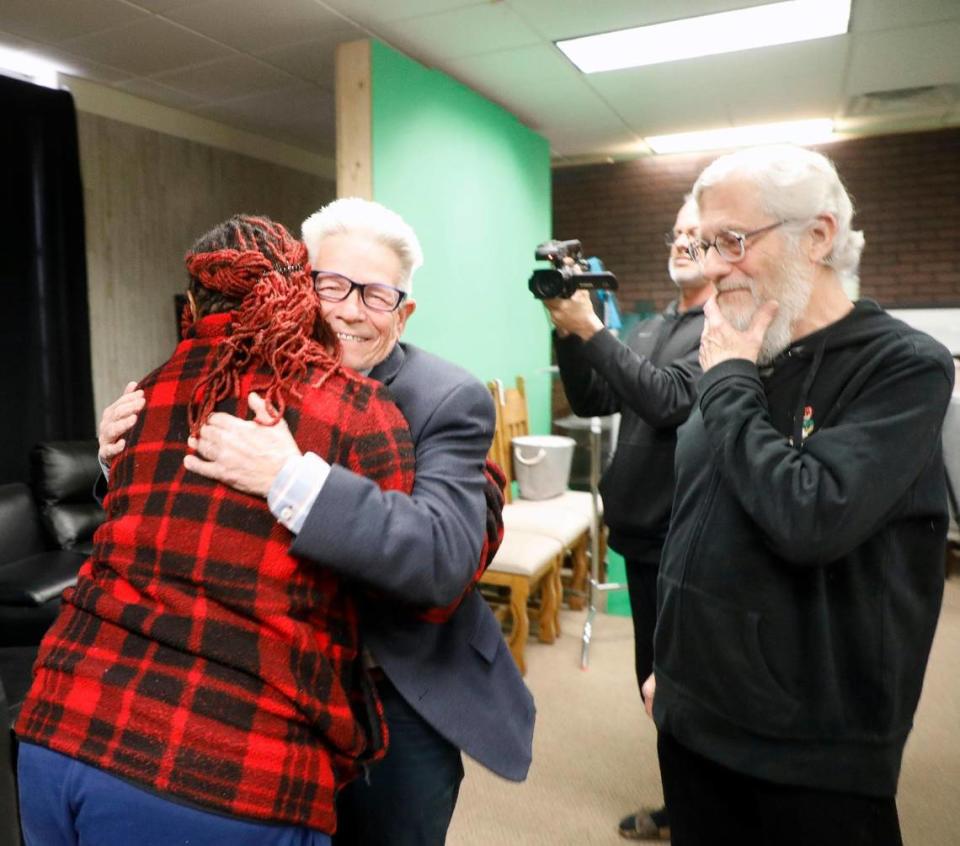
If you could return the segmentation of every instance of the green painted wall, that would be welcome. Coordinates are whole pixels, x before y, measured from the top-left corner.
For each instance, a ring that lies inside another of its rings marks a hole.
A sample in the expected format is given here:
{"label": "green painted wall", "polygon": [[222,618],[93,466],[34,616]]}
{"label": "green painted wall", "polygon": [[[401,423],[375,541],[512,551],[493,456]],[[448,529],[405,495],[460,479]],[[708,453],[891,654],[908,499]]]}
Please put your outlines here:
{"label": "green painted wall", "polygon": [[[608,548],[607,553],[607,569],[606,582],[611,583],[626,584],[626,573],[625,562],[622,556],[613,550]],[[631,612],[629,596],[627,589],[607,592],[607,613],[620,616],[630,616]]]}
{"label": "green painted wall", "polygon": [[409,322],[403,338],[463,366],[484,381],[499,377],[510,384],[518,374],[526,380],[532,432],[548,433],[550,420],[549,327],[542,307],[525,288],[534,263],[534,247],[551,236],[551,182],[548,144],[544,138],[520,124],[514,116],[440,72],[430,70],[375,41],[372,48],[373,199],[397,211],[418,231],[426,261],[413,280],[417,311]]}

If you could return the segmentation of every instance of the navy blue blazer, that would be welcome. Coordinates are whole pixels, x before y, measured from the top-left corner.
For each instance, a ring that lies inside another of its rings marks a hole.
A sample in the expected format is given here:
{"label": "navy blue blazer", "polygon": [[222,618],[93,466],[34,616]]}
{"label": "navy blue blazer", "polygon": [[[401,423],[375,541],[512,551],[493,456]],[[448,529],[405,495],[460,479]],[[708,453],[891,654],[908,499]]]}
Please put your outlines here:
{"label": "navy blue blazer", "polygon": [[472,590],[446,624],[427,623],[416,619],[415,607],[447,605],[460,595],[475,571],[484,531],[486,507],[482,469],[496,423],[492,400],[484,386],[465,370],[408,344],[397,344],[387,359],[372,370],[370,376],[384,383],[409,423],[415,446],[416,466],[413,496],[381,491],[374,483],[335,464],[292,547],[293,554],[312,560],[375,589],[381,597],[361,600],[360,617],[363,641],[392,683],[427,723],[472,758],[504,778],[523,781],[530,766],[535,707],[503,639],[498,622],[478,592]]}

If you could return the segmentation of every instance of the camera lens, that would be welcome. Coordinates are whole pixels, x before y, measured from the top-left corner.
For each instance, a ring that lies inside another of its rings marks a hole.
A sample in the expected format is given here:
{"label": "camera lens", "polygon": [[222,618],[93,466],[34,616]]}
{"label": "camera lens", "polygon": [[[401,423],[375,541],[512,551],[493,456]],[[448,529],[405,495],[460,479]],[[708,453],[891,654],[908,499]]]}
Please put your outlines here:
{"label": "camera lens", "polygon": [[536,299],[548,299],[571,296],[567,290],[567,284],[563,273],[555,269],[537,269],[530,278],[528,288]]}

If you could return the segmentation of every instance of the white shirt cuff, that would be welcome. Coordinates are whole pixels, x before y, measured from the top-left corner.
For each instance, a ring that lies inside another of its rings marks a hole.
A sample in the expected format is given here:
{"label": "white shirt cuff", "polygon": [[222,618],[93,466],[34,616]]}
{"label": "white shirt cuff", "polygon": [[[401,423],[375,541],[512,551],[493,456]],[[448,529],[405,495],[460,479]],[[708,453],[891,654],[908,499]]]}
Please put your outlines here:
{"label": "white shirt cuff", "polygon": [[316,454],[308,452],[300,456],[294,456],[287,460],[268,491],[267,498],[268,507],[280,523],[295,534],[299,533],[330,472],[330,465]]}

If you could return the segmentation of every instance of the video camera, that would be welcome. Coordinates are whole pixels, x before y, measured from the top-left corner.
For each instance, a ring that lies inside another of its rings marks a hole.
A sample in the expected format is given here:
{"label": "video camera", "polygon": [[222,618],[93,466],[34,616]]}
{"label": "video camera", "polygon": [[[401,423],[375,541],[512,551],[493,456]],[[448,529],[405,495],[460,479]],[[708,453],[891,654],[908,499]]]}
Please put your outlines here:
{"label": "video camera", "polygon": [[[582,246],[580,241],[574,240],[563,241],[551,240],[536,246],[535,259],[551,261],[553,269],[535,269],[529,280],[528,286],[535,299],[570,298],[577,289],[598,290],[615,290],[619,287],[615,275],[607,271],[590,272],[589,265],[582,255]],[[564,260],[570,259],[572,264]]]}

